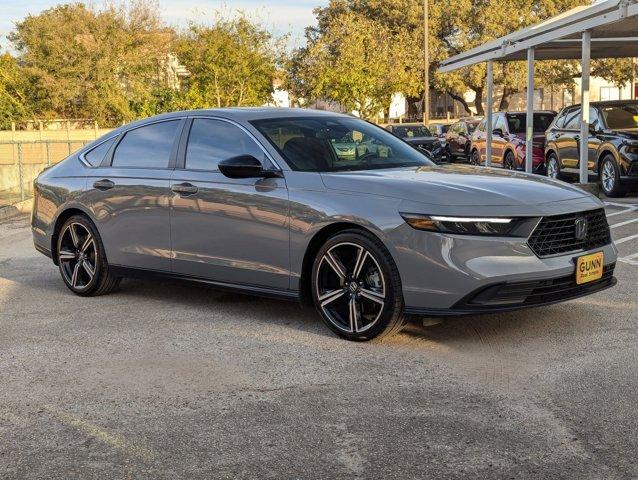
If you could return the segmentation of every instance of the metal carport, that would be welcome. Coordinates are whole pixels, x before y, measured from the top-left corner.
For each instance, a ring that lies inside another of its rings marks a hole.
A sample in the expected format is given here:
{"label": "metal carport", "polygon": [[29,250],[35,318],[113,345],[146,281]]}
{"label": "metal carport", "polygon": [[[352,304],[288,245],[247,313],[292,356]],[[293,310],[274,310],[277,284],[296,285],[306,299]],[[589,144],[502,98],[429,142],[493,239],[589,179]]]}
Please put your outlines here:
{"label": "metal carport", "polygon": [[487,89],[486,122],[487,138],[486,165],[490,167],[491,159],[493,97],[493,61],[528,60],[527,96],[527,122],[525,170],[532,172],[533,104],[534,84],[534,59],[581,59],[582,80],[581,85],[580,168],[580,183],[588,183],[587,165],[589,125],[589,83],[591,58],[605,58],[638,57],[638,0],[610,0],[589,6],[578,7],[540,23],[518,31],[449,58],[440,64],[439,72],[447,72],[487,61]]}

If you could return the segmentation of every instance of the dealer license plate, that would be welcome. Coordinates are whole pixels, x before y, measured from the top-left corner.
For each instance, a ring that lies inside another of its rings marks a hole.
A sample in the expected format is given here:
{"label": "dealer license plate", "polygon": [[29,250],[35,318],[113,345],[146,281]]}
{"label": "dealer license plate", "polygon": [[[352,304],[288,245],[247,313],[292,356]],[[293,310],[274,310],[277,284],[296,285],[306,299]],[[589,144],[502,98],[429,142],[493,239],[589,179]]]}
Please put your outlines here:
{"label": "dealer license plate", "polygon": [[576,280],[577,284],[582,284],[601,279],[603,274],[604,256],[603,252],[598,252],[596,253],[582,256],[577,258],[576,267]]}

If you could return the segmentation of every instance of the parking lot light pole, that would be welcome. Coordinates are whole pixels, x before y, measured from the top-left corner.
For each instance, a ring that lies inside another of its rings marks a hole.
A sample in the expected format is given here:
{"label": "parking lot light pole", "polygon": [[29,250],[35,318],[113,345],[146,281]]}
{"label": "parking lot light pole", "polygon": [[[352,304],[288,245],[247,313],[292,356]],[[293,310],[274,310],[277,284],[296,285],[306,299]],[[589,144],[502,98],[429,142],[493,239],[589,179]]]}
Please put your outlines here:
{"label": "parking lot light pole", "polygon": [[581,87],[581,114],[579,156],[579,169],[580,183],[584,184],[588,183],[588,156],[589,152],[588,143],[589,131],[590,89],[590,64],[591,32],[586,29],[582,34]]}
{"label": "parking lot light pole", "polygon": [[526,126],[526,144],[525,167],[525,171],[528,173],[532,173],[533,167],[533,122],[534,100],[534,48],[532,47],[527,50],[528,71],[527,84],[527,103]]}
{"label": "parking lot light pole", "polygon": [[[487,108],[486,117],[486,138],[485,165],[490,168],[492,161],[492,147],[493,125],[493,61],[488,59],[487,66],[487,89],[486,110]],[[480,161],[480,151],[479,153],[479,163]]]}
{"label": "parking lot light pole", "polygon": [[424,86],[423,109],[423,122],[426,127],[429,122],[429,109],[430,105],[429,92],[429,50],[428,39],[429,35],[428,16],[428,0],[424,0],[423,5],[424,38]]}

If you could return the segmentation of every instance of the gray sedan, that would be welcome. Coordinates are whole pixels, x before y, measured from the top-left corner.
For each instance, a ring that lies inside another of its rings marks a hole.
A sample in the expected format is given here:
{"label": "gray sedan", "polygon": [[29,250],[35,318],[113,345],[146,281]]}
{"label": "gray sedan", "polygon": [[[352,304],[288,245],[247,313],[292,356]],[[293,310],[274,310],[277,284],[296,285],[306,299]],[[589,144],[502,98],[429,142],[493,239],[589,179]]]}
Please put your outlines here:
{"label": "gray sedan", "polygon": [[[383,129],[352,117],[309,110],[257,108],[176,112],[132,123],[111,132],[40,175],[36,180],[32,229],[36,248],[53,259],[67,287],[78,296],[100,295],[115,290],[123,276],[162,277],[195,281],[223,289],[313,303],[330,330],[352,341],[382,338],[400,330],[408,315],[456,315],[500,311],[554,303],[600,291],[615,284],[613,273],[617,254],[600,200],[568,184],[521,173],[464,166],[436,166],[423,154]],[[342,138],[349,138],[355,146],[343,155],[336,146]],[[358,148],[372,141],[377,149]]]}

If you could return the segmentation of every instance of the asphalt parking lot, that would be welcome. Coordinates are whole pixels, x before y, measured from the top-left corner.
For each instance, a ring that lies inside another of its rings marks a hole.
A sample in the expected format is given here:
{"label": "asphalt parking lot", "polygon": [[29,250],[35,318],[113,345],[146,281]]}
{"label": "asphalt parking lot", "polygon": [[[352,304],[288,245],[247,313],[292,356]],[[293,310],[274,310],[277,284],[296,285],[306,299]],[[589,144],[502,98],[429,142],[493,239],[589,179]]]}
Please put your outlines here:
{"label": "asphalt parking lot", "polygon": [[635,400],[638,389],[638,198],[609,202],[606,212],[621,255],[616,269],[617,287],[593,296],[553,306],[505,314],[450,319],[433,326],[410,325],[402,334],[382,344],[355,344],[338,339],[326,330],[314,312],[295,304],[224,293],[193,285],[126,280],[116,294],[95,298],[75,297],[65,288],[53,263],[33,250],[26,216],[0,222],[0,479],[49,478],[62,479],[205,478],[484,478],[623,479],[638,478],[638,411]]}

